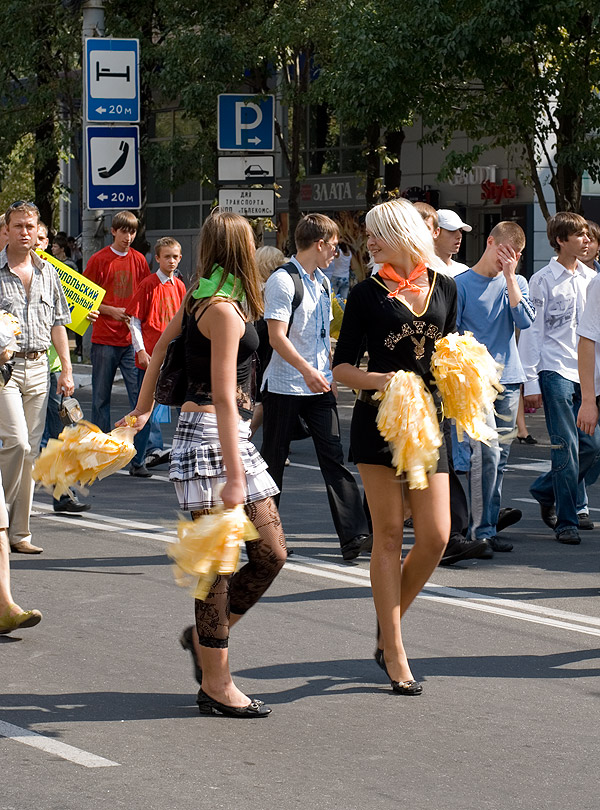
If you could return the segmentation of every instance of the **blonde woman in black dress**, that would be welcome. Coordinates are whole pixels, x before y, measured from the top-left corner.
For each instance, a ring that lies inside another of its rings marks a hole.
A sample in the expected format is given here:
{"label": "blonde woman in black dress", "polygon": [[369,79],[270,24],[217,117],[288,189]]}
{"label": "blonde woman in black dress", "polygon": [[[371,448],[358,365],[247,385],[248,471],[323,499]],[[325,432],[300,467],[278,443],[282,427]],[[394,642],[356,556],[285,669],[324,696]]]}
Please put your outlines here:
{"label": "blonde woman in black dress", "polygon": [[[428,489],[409,491],[416,541],[402,564],[404,507],[401,482],[394,469],[390,449],[376,427],[377,402],[371,396],[383,388],[397,370],[412,371],[422,377],[439,407],[439,396],[432,382],[430,361],[436,339],[454,330],[456,314],[456,286],[452,279],[431,269],[434,259],[432,238],[420,215],[409,201],[399,199],[376,206],[366,216],[367,246],[377,270],[372,276],[354,287],[348,299],[333,363],[333,375],[337,381],[360,391],[353,412],[351,431],[351,452],[362,479],[373,522],[373,544],[370,573],[379,630],[376,660],[389,676],[395,693],[418,696],[423,688],[414,678],[402,641],[401,618],[423,587],[441,559],[450,533],[450,511],[448,471],[445,447],[440,447],[437,473],[430,475]],[[368,354],[367,370],[356,367],[355,363],[364,344]]]}

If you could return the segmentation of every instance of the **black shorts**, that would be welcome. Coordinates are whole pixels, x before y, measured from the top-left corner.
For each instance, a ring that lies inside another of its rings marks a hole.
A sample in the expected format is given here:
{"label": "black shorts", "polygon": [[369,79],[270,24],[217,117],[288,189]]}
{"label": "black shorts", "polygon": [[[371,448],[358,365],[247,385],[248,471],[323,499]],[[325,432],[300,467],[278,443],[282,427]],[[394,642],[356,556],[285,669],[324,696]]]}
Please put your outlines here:
{"label": "black shorts", "polygon": [[[392,461],[392,453],[388,444],[379,432],[376,423],[377,408],[368,402],[357,400],[353,410],[350,435],[350,460],[356,464],[371,464],[394,468]],[[449,471],[445,441],[442,432],[442,444],[439,449],[439,456],[437,472],[448,473]]]}

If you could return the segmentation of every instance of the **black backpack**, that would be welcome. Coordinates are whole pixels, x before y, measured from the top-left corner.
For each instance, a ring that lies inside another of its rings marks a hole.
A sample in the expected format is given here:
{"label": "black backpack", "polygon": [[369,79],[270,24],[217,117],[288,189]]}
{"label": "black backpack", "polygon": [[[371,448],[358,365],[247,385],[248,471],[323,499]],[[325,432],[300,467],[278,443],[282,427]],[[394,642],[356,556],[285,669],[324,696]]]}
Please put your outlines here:
{"label": "black backpack", "polygon": [[[259,364],[258,374],[259,378],[259,391],[262,384],[262,377],[271,359],[273,350],[270,344],[268,334],[268,327],[264,318],[260,318],[254,324],[258,334],[260,343],[257,352]],[[300,273],[295,263],[291,261],[275,270],[283,269],[286,270],[292,279],[294,286],[294,294],[291,306],[291,313],[286,334],[288,337],[293,323],[295,311],[303,300],[304,292],[304,287]],[[323,279],[322,288],[329,299],[329,294],[327,286]]]}

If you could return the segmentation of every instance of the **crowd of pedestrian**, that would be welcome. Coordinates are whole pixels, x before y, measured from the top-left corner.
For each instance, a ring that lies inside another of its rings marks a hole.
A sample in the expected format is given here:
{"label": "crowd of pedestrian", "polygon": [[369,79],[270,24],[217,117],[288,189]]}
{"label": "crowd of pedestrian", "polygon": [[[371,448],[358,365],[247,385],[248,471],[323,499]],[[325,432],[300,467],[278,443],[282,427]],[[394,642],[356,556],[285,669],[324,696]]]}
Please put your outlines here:
{"label": "crowd of pedestrian", "polygon": [[[502,484],[524,394],[524,408],[543,408],[551,443],[551,469],[530,486],[542,518],[560,544],[577,545],[580,530],[591,528],[587,490],[600,473],[597,395],[600,391],[600,280],[597,274],[600,227],[573,213],[558,213],[547,222],[548,239],[557,255],[528,281],[517,272],[526,237],[517,222],[498,222],[487,236],[484,252],[472,268],[456,260],[464,234],[473,230],[456,212],[400,199],[375,206],[365,217],[366,242],[372,273],[350,289],[352,254],[335,221],[321,214],[304,215],[295,231],[296,254],[288,259],[272,247],[256,252],[253,231],[245,218],[215,210],[201,228],[196,278],[187,291],[177,273],[182,247],[172,236],[158,239],[154,251],[158,269],[152,275],[146,258],[131,246],[140,224],[129,210],[112,217],[112,243],[95,254],[82,269],[67,236],[59,233],[50,240],[52,254],[106,291],[98,312],[92,312],[92,419],[105,433],[111,429],[111,393],[117,370],[121,370],[137,431],[131,476],[150,477],[149,465],[170,460],[170,472],[181,508],[197,519],[221,502],[228,508],[242,504],[260,539],[247,545],[249,561],[233,575],[219,575],[205,600],[195,600],[195,624],[184,629],[181,642],[194,659],[200,713],[247,717],[266,717],[271,709],[240,691],[231,678],[228,660],[229,631],[271,585],[288,553],[277,508],[290,446],[300,424],[314,445],[343,559],[350,564],[361,554],[371,554],[370,573],[378,621],[375,657],[397,694],[419,695],[423,687],[414,678],[402,640],[401,619],[436,567],[513,550],[499,534],[522,517],[520,511],[502,506]],[[35,204],[19,201],[11,206],[0,223],[0,307],[14,314],[21,324],[20,345],[11,362],[12,375],[0,391],[0,471],[7,508],[0,508],[0,633],[38,623],[41,613],[21,610],[11,599],[7,552],[42,553],[32,542],[29,521],[33,492],[31,467],[42,442],[51,384],[53,413],[59,396],[73,393],[72,369],[66,329],[71,316],[56,270],[33,250],[48,247],[48,235]],[[459,438],[447,419],[429,367],[437,339],[455,331],[474,333],[500,367],[502,390],[487,421],[496,438],[488,442]],[[400,369],[418,374],[436,402],[443,436],[437,467],[424,490],[410,489],[396,474],[390,450],[376,427],[377,403],[374,397]],[[153,420],[154,390],[169,342],[181,334],[184,341],[187,386],[170,453],[163,448],[159,425]],[[344,461],[337,408],[337,382],[357,391],[350,431],[350,458],[358,467],[365,498]],[[334,295],[346,307],[334,354],[330,330]],[[84,511],[74,492],[53,505],[57,511]],[[414,530],[414,543],[403,561],[402,546],[407,520]],[[262,421],[261,454],[250,440]],[[521,422],[519,437],[531,438]]]}

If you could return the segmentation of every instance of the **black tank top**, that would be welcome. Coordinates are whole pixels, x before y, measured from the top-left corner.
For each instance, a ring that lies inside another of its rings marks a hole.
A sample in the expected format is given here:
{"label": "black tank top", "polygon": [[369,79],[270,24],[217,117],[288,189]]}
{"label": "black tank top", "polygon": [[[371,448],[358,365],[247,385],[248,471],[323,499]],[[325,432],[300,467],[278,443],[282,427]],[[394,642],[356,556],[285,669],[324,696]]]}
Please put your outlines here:
{"label": "black tank top", "polygon": [[[185,362],[188,385],[184,401],[191,401],[198,405],[213,405],[211,389],[211,341],[200,332],[197,324],[209,307],[207,306],[196,322],[195,313],[187,317]],[[255,399],[254,382],[254,358],[259,345],[259,339],[253,324],[246,321],[244,333],[240,339],[237,360],[237,385],[236,400],[239,414],[244,419],[251,419]]]}

